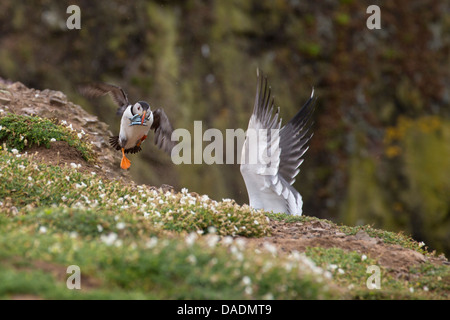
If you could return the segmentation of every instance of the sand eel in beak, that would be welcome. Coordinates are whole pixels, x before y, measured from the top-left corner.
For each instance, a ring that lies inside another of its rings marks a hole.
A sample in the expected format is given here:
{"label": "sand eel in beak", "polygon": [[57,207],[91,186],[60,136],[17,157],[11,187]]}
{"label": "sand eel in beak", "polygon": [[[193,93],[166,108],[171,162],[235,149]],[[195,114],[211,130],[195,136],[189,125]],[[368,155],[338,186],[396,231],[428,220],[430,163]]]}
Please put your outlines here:
{"label": "sand eel in beak", "polygon": [[281,118],[279,118],[279,108],[274,112],[274,99],[271,95],[271,90],[267,83],[267,78],[260,75],[258,70],[258,81],[253,111],[249,123],[245,141],[242,149],[240,170],[248,192],[250,207],[276,213],[284,213],[292,215],[301,215],[303,202],[300,193],[292,186],[299,171],[299,167],[303,161],[302,157],[308,148],[307,144],[312,136],[310,130],[312,123],[311,117],[314,110],[313,90],[310,98],[298,112],[285,126],[281,127]]}
{"label": "sand eel in beak", "polygon": [[97,83],[93,84],[85,85],[79,87],[80,93],[89,98],[97,97],[109,94],[118,106],[117,115],[121,116],[121,122],[119,135],[110,138],[110,145],[116,149],[122,151],[121,169],[128,169],[131,163],[125,154],[130,153],[136,153],[142,150],[141,145],[146,138],[150,129],[154,130],[155,134],[154,143],[161,149],[170,154],[174,144],[171,140],[173,129],[163,109],[159,108],[153,111],[150,109],[150,105],[144,101],[140,101],[133,104],[129,103],[126,93],[119,87],[114,85],[103,83]]}

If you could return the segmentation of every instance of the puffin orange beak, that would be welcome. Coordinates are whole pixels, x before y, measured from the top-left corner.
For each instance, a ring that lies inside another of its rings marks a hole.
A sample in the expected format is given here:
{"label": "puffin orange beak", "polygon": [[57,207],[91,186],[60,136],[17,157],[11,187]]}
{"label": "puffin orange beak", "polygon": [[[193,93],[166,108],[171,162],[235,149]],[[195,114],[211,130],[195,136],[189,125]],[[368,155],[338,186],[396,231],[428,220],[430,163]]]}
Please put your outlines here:
{"label": "puffin orange beak", "polygon": [[146,113],[145,109],[142,116],[141,125],[143,125],[144,124]]}

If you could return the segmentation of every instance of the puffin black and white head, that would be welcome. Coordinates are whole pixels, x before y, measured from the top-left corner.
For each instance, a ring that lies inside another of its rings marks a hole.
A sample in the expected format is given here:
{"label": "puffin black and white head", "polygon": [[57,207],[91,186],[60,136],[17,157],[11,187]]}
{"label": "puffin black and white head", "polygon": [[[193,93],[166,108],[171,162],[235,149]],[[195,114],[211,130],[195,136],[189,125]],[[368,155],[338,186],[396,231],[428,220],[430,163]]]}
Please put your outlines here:
{"label": "puffin black and white head", "polygon": [[131,107],[131,112],[133,116],[139,115],[141,118],[141,125],[143,125],[145,120],[146,120],[146,116],[148,116],[152,115],[151,108],[150,110],[150,106],[147,102],[143,101],[140,101],[136,103]]}
{"label": "puffin black and white head", "polygon": [[279,118],[279,108],[274,112],[274,99],[271,95],[271,89],[267,83],[267,78],[262,76],[258,71],[258,81],[253,111],[249,123],[245,141],[242,149],[240,170],[244,180],[248,194],[250,207],[278,213],[286,213],[292,215],[301,215],[303,202],[300,193],[292,186],[299,171],[299,167],[303,161],[302,157],[308,148],[307,144],[312,136],[310,129],[312,125],[312,116],[314,109],[314,89],[310,98],[298,112],[285,126],[281,127],[281,118]]}
{"label": "puffin black and white head", "polygon": [[118,136],[114,136],[110,138],[110,144],[117,150],[122,150],[122,155],[121,168],[128,169],[131,164],[129,160],[125,155],[127,153],[136,153],[142,150],[141,145],[146,138],[150,129],[154,130],[155,135],[154,142],[159,148],[170,154],[174,144],[171,139],[173,128],[168,118],[163,109],[159,108],[152,111],[149,103],[145,101],[139,101],[133,104],[129,103],[127,95],[122,88],[114,85],[103,83],[95,83],[86,85],[79,86],[80,93],[89,98],[93,98],[109,94],[118,106],[117,115],[121,116],[120,132]]}

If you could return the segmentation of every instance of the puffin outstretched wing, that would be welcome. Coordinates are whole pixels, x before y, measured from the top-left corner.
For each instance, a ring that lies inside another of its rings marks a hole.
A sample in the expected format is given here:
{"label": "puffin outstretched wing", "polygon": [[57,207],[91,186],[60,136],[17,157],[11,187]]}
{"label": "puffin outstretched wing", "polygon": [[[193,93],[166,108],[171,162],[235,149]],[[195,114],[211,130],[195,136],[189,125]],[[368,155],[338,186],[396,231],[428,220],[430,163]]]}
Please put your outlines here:
{"label": "puffin outstretched wing", "polygon": [[106,83],[92,83],[78,86],[79,92],[86,97],[90,98],[94,98],[102,96],[109,94],[112,98],[114,102],[118,105],[118,108],[116,114],[121,116],[129,104],[128,98],[126,94],[123,89],[118,86]]}
{"label": "puffin outstretched wing", "polygon": [[163,109],[159,108],[153,111],[152,110],[153,116],[153,122],[151,126],[155,133],[154,142],[159,148],[170,154],[175,144],[171,139],[172,133],[174,129],[169,120],[166,114]]}

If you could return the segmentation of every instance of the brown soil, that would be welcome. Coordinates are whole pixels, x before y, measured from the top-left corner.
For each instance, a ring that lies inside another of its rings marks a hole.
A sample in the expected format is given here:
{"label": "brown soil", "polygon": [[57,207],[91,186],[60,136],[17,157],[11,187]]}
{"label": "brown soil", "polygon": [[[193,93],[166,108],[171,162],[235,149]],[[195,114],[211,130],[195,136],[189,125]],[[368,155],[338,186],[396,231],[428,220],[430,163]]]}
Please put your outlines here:
{"label": "brown soil", "polygon": [[47,148],[43,146],[38,146],[34,145],[26,150],[28,154],[34,156],[32,157],[40,162],[52,165],[69,166],[72,164],[81,165],[77,170],[84,173],[90,173],[94,172],[98,175],[104,178],[110,178],[110,174],[106,174],[99,165],[90,163],[86,161],[78,150],[72,147],[65,141],[56,141],[51,143],[50,148]]}
{"label": "brown soil", "polygon": [[272,235],[270,237],[246,239],[250,244],[259,248],[263,247],[264,242],[268,242],[275,245],[279,251],[286,253],[294,251],[303,252],[309,247],[334,248],[338,248],[348,251],[355,251],[376,260],[383,267],[396,276],[407,279],[411,276],[409,272],[409,268],[427,261],[438,264],[450,264],[443,255],[439,257],[434,257],[426,256],[414,250],[401,247],[400,245],[388,244],[379,238],[372,237],[363,230],[354,235],[347,235],[340,230],[337,226],[323,221],[302,222],[288,223],[271,220]]}

